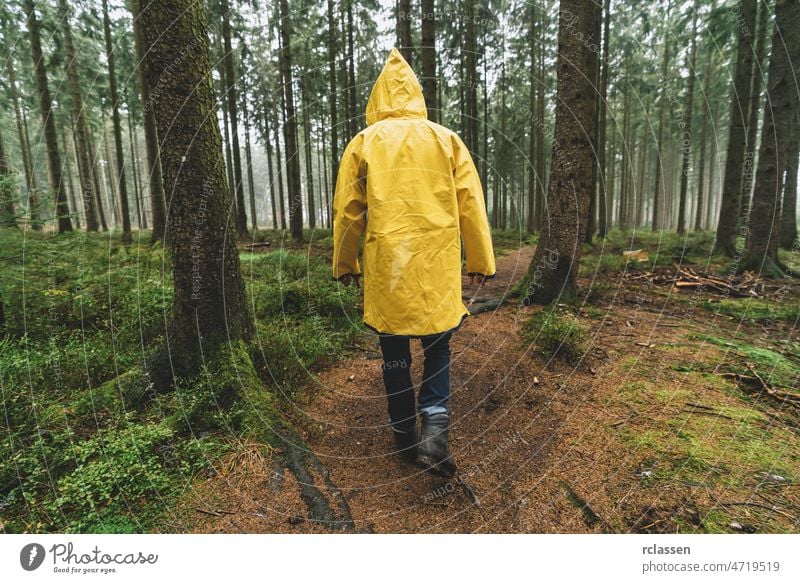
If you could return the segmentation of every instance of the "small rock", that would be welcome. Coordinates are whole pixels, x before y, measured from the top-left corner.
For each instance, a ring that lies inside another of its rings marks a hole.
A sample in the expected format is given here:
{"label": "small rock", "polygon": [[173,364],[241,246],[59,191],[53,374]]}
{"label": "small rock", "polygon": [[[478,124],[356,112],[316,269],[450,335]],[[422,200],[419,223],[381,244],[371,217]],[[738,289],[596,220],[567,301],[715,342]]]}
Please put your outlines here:
{"label": "small rock", "polygon": [[731,522],[729,525],[730,528],[737,530],[741,530],[744,528],[743,527],[740,523],[736,522]]}
{"label": "small rock", "polygon": [[348,378],[348,382],[350,382],[354,381],[355,377],[355,375],[350,375]]}

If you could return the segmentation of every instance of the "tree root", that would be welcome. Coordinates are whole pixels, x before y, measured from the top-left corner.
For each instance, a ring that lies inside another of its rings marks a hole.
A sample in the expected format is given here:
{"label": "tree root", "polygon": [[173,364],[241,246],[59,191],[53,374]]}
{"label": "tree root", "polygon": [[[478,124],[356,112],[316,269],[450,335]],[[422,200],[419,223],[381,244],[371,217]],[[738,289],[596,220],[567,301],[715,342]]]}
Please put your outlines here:
{"label": "tree root", "polygon": [[350,532],[355,528],[348,503],[341,492],[333,482],[326,467],[297,434],[293,429],[282,423],[273,427],[272,431],[283,440],[286,466],[296,477],[301,489],[301,496],[307,507],[311,520],[333,530]]}

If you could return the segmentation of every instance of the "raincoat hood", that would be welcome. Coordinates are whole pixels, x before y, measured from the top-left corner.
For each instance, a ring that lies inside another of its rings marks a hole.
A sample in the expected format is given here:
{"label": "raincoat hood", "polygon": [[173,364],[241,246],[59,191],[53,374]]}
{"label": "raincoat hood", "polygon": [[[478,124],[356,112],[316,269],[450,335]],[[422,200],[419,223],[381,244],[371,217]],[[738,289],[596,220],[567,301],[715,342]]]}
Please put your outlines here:
{"label": "raincoat hood", "polygon": [[366,109],[366,121],[368,126],[385,119],[392,118],[427,118],[427,111],[420,83],[410,66],[397,49],[393,48],[371,92]]}

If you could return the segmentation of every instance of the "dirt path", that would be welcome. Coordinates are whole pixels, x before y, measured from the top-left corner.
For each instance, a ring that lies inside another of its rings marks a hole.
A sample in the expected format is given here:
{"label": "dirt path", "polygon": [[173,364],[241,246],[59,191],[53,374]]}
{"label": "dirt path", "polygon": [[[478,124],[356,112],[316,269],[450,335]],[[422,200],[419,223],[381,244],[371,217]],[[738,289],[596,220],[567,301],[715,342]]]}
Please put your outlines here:
{"label": "dirt path", "polygon": [[[628,431],[638,434],[661,429],[676,412],[674,403],[713,397],[713,405],[737,405],[737,398],[711,381],[697,387],[698,378],[681,373],[677,364],[711,362],[722,357],[716,349],[705,344],[686,342],[686,331],[713,329],[724,337],[723,324],[699,314],[687,323],[658,297],[632,301],[629,295],[616,293],[579,318],[590,332],[589,349],[579,367],[541,357],[534,343],[526,345],[518,332],[523,321],[541,307],[519,307],[515,302],[467,319],[453,339],[451,447],[464,482],[448,481],[424,472],[393,454],[375,337],[364,338],[351,357],[318,374],[294,414],[307,429],[305,437],[348,502],[357,530],[369,532],[579,532],[672,530],[699,522],[700,508],[711,508],[720,494],[671,481],[655,488],[642,481],[643,466],[659,464],[645,450],[622,440]],[[248,464],[247,471],[216,476],[197,491],[189,506],[222,509],[218,514],[176,519],[175,529],[202,532],[324,532],[305,518],[306,512],[288,473],[277,480],[265,464]],[[534,249],[524,247],[498,260],[498,278],[489,288],[479,290],[478,299],[503,296],[524,273]],[[418,341],[412,342],[412,374],[419,383],[423,355]],[[474,290],[465,289],[465,302],[475,295]]]}

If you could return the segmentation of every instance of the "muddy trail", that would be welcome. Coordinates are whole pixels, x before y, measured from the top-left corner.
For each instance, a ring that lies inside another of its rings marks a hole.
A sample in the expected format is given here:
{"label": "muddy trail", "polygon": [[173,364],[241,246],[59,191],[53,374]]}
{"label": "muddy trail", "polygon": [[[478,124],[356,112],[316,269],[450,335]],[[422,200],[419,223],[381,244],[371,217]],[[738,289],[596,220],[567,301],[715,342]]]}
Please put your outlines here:
{"label": "muddy trail", "polygon": [[[498,278],[484,289],[464,288],[464,302],[475,307],[505,299],[503,304],[468,318],[452,339],[451,448],[460,472],[449,481],[422,471],[393,453],[376,337],[361,337],[347,358],[316,374],[289,415],[305,430],[303,435],[330,475],[314,477],[317,482],[330,479],[348,505],[355,532],[433,533],[506,532],[569,533],[592,532],[706,532],[709,520],[765,531],[797,530],[798,488],[775,489],[769,504],[754,496],[765,492],[756,462],[736,485],[717,476],[713,462],[690,476],[675,469],[686,452],[674,451],[671,442],[651,444],[637,437],[680,424],[713,440],[743,431],[739,425],[727,426],[747,398],[732,381],[707,374],[728,361],[730,349],[693,338],[698,334],[734,335],[748,325],[761,334],[757,326],[686,306],[666,293],[654,293],[616,273],[609,275],[603,292],[573,312],[588,333],[584,356],[576,363],[548,356],[519,334],[524,322],[542,306],[523,307],[509,295],[514,283],[524,275],[534,250],[527,245],[498,259]],[[246,452],[222,465],[216,475],[195,485],[175,512],[170,530],[201,532],[331,532],[311,519],[293,474],[279,471],[267,456]],[[746,403],[769,431],[797,431],[770,403]],[[422,350],[418,341],[412,341],[412,376],[418,384],[422,373]],[[692,427],[700,419],[707,425]]]}

